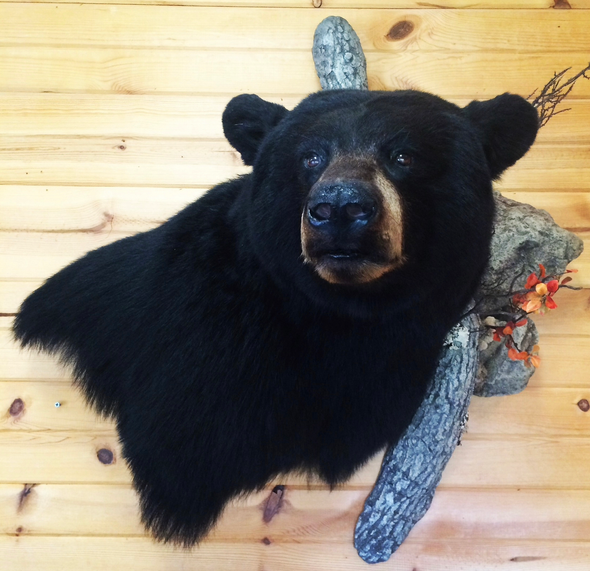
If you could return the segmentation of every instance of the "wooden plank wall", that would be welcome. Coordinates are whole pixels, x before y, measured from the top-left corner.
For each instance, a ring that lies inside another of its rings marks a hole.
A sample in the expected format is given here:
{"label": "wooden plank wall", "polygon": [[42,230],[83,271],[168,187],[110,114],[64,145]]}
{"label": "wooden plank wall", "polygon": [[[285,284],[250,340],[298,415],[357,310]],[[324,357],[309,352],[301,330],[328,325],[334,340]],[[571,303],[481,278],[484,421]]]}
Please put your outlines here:
{"label": "wooden plank wall", "polygon": [[[325,0],[318,9],[311,0],[97,0],[78,3],[47,1],[28,3],[0,0],[0,422],[0,569],[47,571],[261,570],[268,571],[364,569],[352,546],[353,525],[378,471],[379,457],[347,485],[334,492],[290,478],[284,506],[270,524],[264,524],[260,512],[268,490],[229,508],[213,537],[190,554],[156,544],[144,536],[112,423],[99,421],[70,387],[68,374],[47,357],[18,352],[8,331],[19,304],[42,280],[88,250],[156,225],[214,184],[246,170],[222,136],[220,116],[226,102],[235,94],[251,91],[289,106],[319,87],[310,53],[313,31],[322,18],[335,13],[349,20],[361,38],[367,56],[371,89],[419,88],[462,102],[510,91],[526,96],[563,68],[582,69],[590,58],[590,0],[439,0],[437,5],[409,0]],[[431,510],[384,569],[427,571],[446,569],[472,571],[506,570],[590,570],[590,416],[577,403],[590,397],[590,290],[558,294],[559,310],[538,320],[542,337],[542,366],[523,395],[474,401],[468,433],[449,465]],[[572,111],[550,120],[531,153],[497,185],[508,196],[548,209],[559,223],[590,241],[590,81],[580,81],[567,102]],[[590,248],[576,263],[579,285],[590,288]],[[394,23],[408,19],[415,27],[407,37],[393,40],[388,34]],[[112,449],[115,462],[106,466],[97,459],[97,450]]]}

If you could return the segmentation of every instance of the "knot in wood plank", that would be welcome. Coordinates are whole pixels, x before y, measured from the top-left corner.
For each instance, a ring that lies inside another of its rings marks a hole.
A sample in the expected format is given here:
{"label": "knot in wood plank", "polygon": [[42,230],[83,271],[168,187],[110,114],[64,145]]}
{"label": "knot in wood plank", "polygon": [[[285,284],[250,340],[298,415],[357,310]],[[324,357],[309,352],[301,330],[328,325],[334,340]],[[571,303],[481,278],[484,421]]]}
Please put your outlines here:
{"label": "knot in wood plank", "polygon": [[391,41],[398,41],[404,39],[414,31],[415,25],[411,21],[407,20],[403,20],[394,24],[386,36],[387,39]]}
{"label": "knot in wood plank", "polygon": [[16,417],[22,414],[24,410],[25,406],[25,405],[24,401],[20,398],[16,398],[12,403],[9,408],[8,411],[11,417]]}
{"label": "knot in wood plank", "polygon": [[106,448],[101,448],[103,449],[98,450],[97,455],[98,460],[103,464],[108,465],[113,464],[114,462],[114,455],[112,451]]}

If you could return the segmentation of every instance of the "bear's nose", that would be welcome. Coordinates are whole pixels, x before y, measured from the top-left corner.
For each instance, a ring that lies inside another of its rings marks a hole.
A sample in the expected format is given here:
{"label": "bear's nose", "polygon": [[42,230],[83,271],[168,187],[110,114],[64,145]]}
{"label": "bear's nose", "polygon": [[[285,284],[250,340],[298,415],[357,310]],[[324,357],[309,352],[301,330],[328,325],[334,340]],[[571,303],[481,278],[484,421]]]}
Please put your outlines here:
{"label": "bear's nose", "polygon": [[377,210],[377,206],[368,189],[362,183],[352,184],[334,184],[322,185],[312,190],[307,205],[307,217],[310,224],[315,227],[327,231],[360,229],[368,225],[375,217]]}

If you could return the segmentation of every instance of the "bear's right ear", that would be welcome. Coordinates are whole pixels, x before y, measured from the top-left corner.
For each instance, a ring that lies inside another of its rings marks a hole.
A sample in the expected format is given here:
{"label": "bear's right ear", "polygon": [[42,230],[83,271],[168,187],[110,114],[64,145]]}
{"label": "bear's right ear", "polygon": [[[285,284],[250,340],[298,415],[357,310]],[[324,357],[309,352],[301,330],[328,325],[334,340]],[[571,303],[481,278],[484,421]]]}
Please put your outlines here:
{"label": "bear's right ear", "polygon": [[233,98],[228,104],[222,116],[222,123],[225,136],[230,143],[241,155],[244,164],[252,166],[261,143],[269,131],[273,128],[285,117],[288,112],[286,108],[280,105],[265,101],[256,95],[243,94]]}

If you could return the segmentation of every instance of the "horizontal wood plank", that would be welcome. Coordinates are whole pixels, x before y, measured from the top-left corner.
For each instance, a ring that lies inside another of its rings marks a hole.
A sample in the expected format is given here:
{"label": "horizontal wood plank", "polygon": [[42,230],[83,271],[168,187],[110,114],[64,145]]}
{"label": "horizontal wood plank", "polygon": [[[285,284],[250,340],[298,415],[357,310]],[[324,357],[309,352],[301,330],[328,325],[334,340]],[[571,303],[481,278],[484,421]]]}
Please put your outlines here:
{"label": "horizontal wood plank", "polygon": [[243,164],[238,153],[224,140],[175,139],[171,140],[87,137],[82,139],[74,137],[50,138],[19,138],[3,137],[0,143],[0,170],[4,181],[38,184],[72,184],[77,186],[87,184],[116,185],[138,185],[143,179],[146,186],[153,185],[202,187],[208,187],[249,171]]}
{"label": "horizontal wood plank", "polygon": [[[198,93],[190,95],[144,95],[93,93],[62,94],[52,93],[0,92],[0,132],[3,137],[14,135],[36,136],[57,135],[109,137],[119,139],[138,137],[188,138],[219,139],[223,138],[221,118],[223,110],[234,94],[207,95]],[[267,97],[272,101],[293,108],[305,93],[299,95],[284,97]],[[590,116],[590,100],[580,100]],[[570,128],[575,129],[576,121]]]}
{"label": "horizontal wood plank", "polygon": [[[281,0],[279,4],[278,0],[142,0],[141,5],[204,6],[216,6],[241,9],[251,7],[278,8],[305,8],[311,11],[322,8],[321,12],[326,15],[330,14],[335,9],[359,8],[368,9],[381,9],[385,8],[396,9],[425,9],[438,10],[447,8],[476,10],[485,9],[507,10],[530,9],[551,11],[555,9],[556,0],[442,0],[432,3],[419,0],[367,0],[361,3],[357,0]],[[86,0],[81,4],[113,4],[117,5],[132,4],[140,4],[139,0]],[[590,8],[590,0],[571,0],[567,6],[562,4],[561,9],[572,9],[581,10]],[[70,0],[36,0],[36,3],[68,4]],[[4,4],[21,3],[23,0],[3,0]]]}
{"label": "horizontal wood plank", "polygon": [[[548,487],[565,489],[570,488],[590,488],[590,457],[590,440],[586,437],[567,437],[553,436],[543,437],[502,435],[497,437],[471,436],[467,434],[449,462],[441,480],[441,485],[454,486],[462,486],[475,488],[509,486],[536,488]],[[359,474],[359,478],[366,479],[370,472],[365,470]]]}
{"label": "horizontal wood plank", "polygon": [[[536,371],[531,381],[531,386],[541,388],[566,388],[585,389],[589,386],[585,374],[590,368],[590,338],[573,334],[562,335],[542,334],[540,343],[541,347],[541,366]],[[54,380],[61,381],[69,379],[68,371],[59,365],[54,357],[44,354],[20,349],[13,341],[8,327],[12,321],[5,320],[4,328],[0,328],[0,379],[27,382],[31,380]]]}
{"label": "horizontal wood plank", "polygon": [[519,394],[501,397],[482,398],[474,397],[471,402],[469,410],[469,420],[467,430],[470,435],[507,434],[555,435],[585,436],[590,434],[590,414],[583,412],[577,404],[582,399],[590,400],[590,388],[571,388],[565,389],[537,388],[536,383],[531,382],[531,386]]}
{"label": "horizontal wood plank", "polygon": [[[555,294],[554,299],[559,307],[543,315],[534,315],[534,320],[541,336],[546,335],[583,335],[590,336],[590,289],[585,289],[580,291],[570,290],[561,290]],[[573,267],[578,266],[574,261]]]}
{"label": "horizontal wood plank", "polygon": [[[0,280],[10,280],[6,285],[2,284],[0,290],[9,291],[9,295],[0,301],[1,313],[14,313],[28,292],[33,291],[32,280],[40,285],[41,281],[49,277],[90,250],[109,244],[126,236],[115,231],[108,233],[64,234],[29,234],[11,233],[4,239],[6,252],[0,254]],[[589,335],[589,328],[586,322],[588,316],[587,297],[582,294],[572,294],[561,290],[555,298],[559,307],[561,298],[567,304],[561,306],[562,310],[552,312],[547,316],[539,316],[536,321],[540,329],[546,334],[574,334]],[[575,286],[590,287],[590,245],[587,244],[586,251],[570,265],[581,272],[575,276]],[[562,311],[564,307],[572,308],[572,312]],[[579,325],[581,330],[575,329]]]}
{"label": "horizontal wood plank", "polygon": [[[3,136],[0,140],[0,171],[4,185],[48,186],[71,185],[79,186],[200,187],[209,187],[251,170],[242,163],[240,155],[224,139],[165,139],[155,138],[47,136]],[[548,191],[590,191],[590,146],[586,144],[539,143],[533,146],[523,159],[505,173],[496,186],[503,192]],[[11,192],[9,187],[0,187],[0,191]]]}
{"label": "horizontal wood plank", "polygon": [[69,371],[58,363],[55,357],[34,351],[28,350],[21,350],[18,345],[14,342],[11,330],[9,328],[12,321],[7,322],[6,318],[1,318],[5,321],[0,329],[0,378],[5,379],[16,379],[20,380],[37,379],[44,379],[63,380],[69,378]]}
{"label": "horizontal wood plank", "polygon": [[[496,437],[467,434],[443,473],[442,484],[447,486],[476,488],[489,487],[571,488],[582,489],[590,488],[590,438],[557,436],[546,437],[501,435]],[[0,443],[4,456],[0,469],[0,483],[22,482],[67,483],[130,483],[130,475],[121,457],[117,438],[108,434],[52,431],[48,432],[0,431]],[[347,483],[352,487],[372,485],[377,477],[382,455],[378,454]],[[295,475],[286,475],[277,479],[277,483],[308,487],[308,478]],[[101,448],[108,448],[114,452],[116,460],[113,465],[102,465],[96,455]]]}
{"label": "horizontal wood plank", "polygon": [[45,380],[41,381],[15,382],[0,381],[0,412],[0,430],[10,430],[43,431],[52,430],[76,432],[82,431],[107,433],[112,437],[115,433],[115,427],[113,422],[102,419],[87,405],[80,391],[74,387],[69,380],[54,381]]}
{"label": "horizontal wood plank", "polygon": [[[188,204],[202,196],[205,190],[197,188],[122,187],[39,186],[0,185],[0,208],[3,213],[0,223],[0,232],[65,233],[103,232],[106,216],[108,220],[108,231],[131,233],[148,230],[162,223]],[[508,198],[533,205],[537,208],[548,211],[559,225],[571,231],[590,232],[590,192],[570,192],[557,190],[544,192],[508,191],[503,194]]]}
{"label": "horizontal wood plank", "polygon": [[[49,135],[85,137],[103,137],[115,139],[140,138],[187,139],[191,138],[214,139],[223,139],[221,118],[224,107],[235,93],[214,95],[195,94],[189,95],[139,95],[104,93],[80,93],[74,94],[10,92],[0,92],[0,133],[2,137],[19,136],[33,136],[37,137]],[[574,99],[569,97],[560,108],[571,110],[555,117],[541,129],[537,139],[537,143],[587,143],[590,139],[590,134],[586,126],[590,121],[590,99]],[[307,94],[304,90],[299,95],[281,96],[264,96],[270,101],[281,104],[291,109]],[[466,106],[471,99],[453,98],[453,102],[460,106]]]}
{"label": "horizontal wood plank", "polygon": [[[42,569],[46,571],[63,571],[65,563],[71,569],[83,569],[87,571],[130,571],[160,571],[164,569],[181,569],[185,571],[219,571],[221,562],[225,571],[255,571],[266,570],[299,571],[306,569],[329,571],[336,569],[343,571],[367,569],[367,564],[359,558],[350,539],[345,543],[336,543],[329,546],[309,544],[273,543],[271,538],[266,542],[208,542],[191,552],[155,544],[147,538],[90,538],[6,536],[0,539],[0,557],[10,569]],[[556,571],[561,568],[570,571],[587,571],[590,554],[590,542],[580,541],[575,542],[511,540],[502,541],[494,540],[466,541],[433,540],[426,543],[408,539],[388,562],[381,564],[379,568],[384,570],[417,569],[451,569],[455,571],[498,571],[514,569],[517,562],[519,571]]]}
{"label": "horizontal wood plank", "polygon": [[[35,279],[30,280],[0,280],[0,315],[8,315],[15,314],[23,300],[38,287],[39,287],[44,280]],[[2,343],[0,340],[0,353],[2,350],[1,345]]]}
{"label": "horizontal wood plank", "polygon": [[[0,431],[0,445],[3,451],[4,459],[0,467],[0,482],[24,482],[29,483],[52,482],[130,483],[130,476],[124,461],[121,456],[118,440],[115,434],[55,432]],[[98,451],[104,448],[111,450],[114,454],[114,462],[108,465],[102,464],[97,457]]]}
{"label": "horizontal wood plank", "polygon": [[[109,10],[99,4],[65,4],[61,6],[23,3],[4,6],[4,16],[0,22],[0,36],[2,45],[53,45],[150,48],[156,46],[162,50],[169,48],[308,50],[316,27],[327,16],[324,10],[294,10],[289,8],[228,10],[224,7],[208,7],[125,5]],[[556,10],[514,10],[508,14],[502,10],[464,10],[394,9],[393,5],[383,10],[352,9],[348,10],[331,10],[329,14],[345,18],[357,32],[365,52],[406,50],[427,52],[445,50],[460,51],[529,52],[584,51],[589,45],[587,30],[590,25],[590,11]],[[411,26],[411,31],[396,36],[400,23]]]}
{"label": "horizontal wood plank", "polygon": [[587,373],[590,369],[590,337],[578,336],[574,333],[561,336],[543,332],[540,339],[540,347],[541,365],[536,371],[530,382],[531,387],[568,387],[580,389],[588,389]]}
{"label": "horizontal wood plank", "polygon": [[[443,487],[437,491],[430,510],[412,531],[411,540],[430,541],[434,538],[451,540],[462,539],[470,541],[492,539],[510,540],[585,541],[590,533],[590,524],[585,516],[590,507],[590,492],[585,490],[484,490],[452,489]],[[20,484],[0,485],[0,531],[8,535],[33,536],[111,536],[142,537],[147,535],[140,523],[137,495],[129,485],[78,485],[40,484],[34,487],[24,501],[20,501],[24,485]],[[222,516],[217,527],[207,539],[207,543],[239,541],[256,542],[270,536],[274,543],[318,544],[347,543],[370,488],[326,490],[307,490],[286,487],[281,510],[270,523],[264,523],[262,516],[269,489],[232,503]]]}
{"label": "horizontal wood plank", "polygon": [[[105,216],[98,232],[43,232],[39,233],[29,232],[10,232],[2,235],[3,249],[0,253],[0,280],[28,281],[33,279],[42,280],[52,275],[90,250],[106,245],[130,234],[110,229],[110,220]],[[575,285],[582,287],[590,287],[590,246],[570,265],[580,271],[575,277]],[[566,327],[568,333],[588,334],[588,328],[584,326],[582,331],[575,331],[573,322],[570,327]],[[11,313],[15,305],[2,310],[2,312]],[[587,244],[589,233],[581,233]],[[561,296],[567,295],[565,291],[555,298],[558,303]]]}
{"label": "horizontal wood plank", "polygon": [[[0,186],[0,209],[3,213],[0,223],[0,232],[18,231],[36,233],[100,233],[104,231],[128,234],[149,230],[161,224],[184,207],[204,194],[205,190],[200,188],[114,187],[49,186],[7,186]],[[572,207],[571,216],[580,210]],[[590,192],[587,196],[590,202]]]}
{"label": "horizontal wood plank", "polygon": [[[253,50],[248,52],[248,65],[244,66],[244,54],[237,50],[145,49],[42,47],[0,47],[0,77],[5,77],[3,91],[90,93],[166,94],[218,93],[299,94],[319,90],[319,84],[309,49],[298,51],[275,51]],[[493,52],[404,52],[370,52],[366,55],[370,89],[421,89],[446,97],[486,98],[508,91],[527,96],[536,88],[540,88],[558,71],[570,66],[574,69],[583,69],[588,63],[587,51],[532,53],[505,52],[500,58]],[[590,97],[590,81],[580,81],[570,98],[586,98]]]}
{"label": "horizontal wood plank", "polygon": [[[530,387],[518,395],[490,398],[474,398],[471,403],[468,430],[470,435],[520,434],[529,435],[584,436],[590,433],[590,414],[582,412],[577,403],[582,399],[590,400],[590,388],[545,388],[533,382]],[[115,431],[114,423],[100,419],[86,404],[81,394],[68,380],[12,381],[0,381],[0,411],[5,411],[0,417],[0,430],[95,432],[103,432],[113,435]],[[19,402],[18,414],[14,407]]]}
{"label": "horizontal wood plank", "polygon": [[506,197],[519,202],[530,204],[535,207],[546,211],[552,216],[556,223],[572,232],[583,234],[590,231],[590,192],[569,192],[565,190],[556,189],[555,191],[540,192],[530,191],[507,191],[503,193]]}

